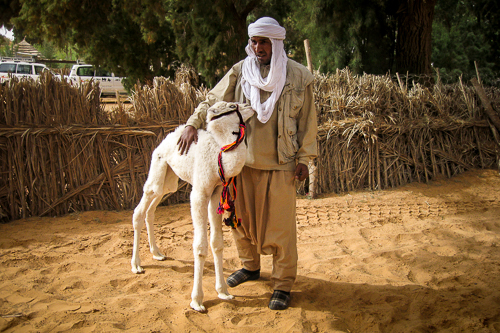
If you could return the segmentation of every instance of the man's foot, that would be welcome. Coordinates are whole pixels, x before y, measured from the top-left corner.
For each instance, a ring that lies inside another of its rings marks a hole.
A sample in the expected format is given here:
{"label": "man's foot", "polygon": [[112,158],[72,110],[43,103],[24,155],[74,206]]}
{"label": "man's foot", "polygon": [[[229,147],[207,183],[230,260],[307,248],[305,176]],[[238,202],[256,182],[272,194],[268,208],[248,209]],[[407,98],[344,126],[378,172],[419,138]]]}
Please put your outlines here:
{"label": "man's foot", "polygon": [[291,297],[290,292],[287,292],[279,290],[275,290],[272,295],[269,304],[269,308],[273,310],[284,310],[288,308],[289,306]]}
{"label": "man's foot", "polygon": [[252,280],[256,280],[259,279],[260,275],[260,269],[256,271],[250,271],[243,268],[239,270],[230,275],[227,279],[227,285],[230,287],[235,287],[244,282]]}

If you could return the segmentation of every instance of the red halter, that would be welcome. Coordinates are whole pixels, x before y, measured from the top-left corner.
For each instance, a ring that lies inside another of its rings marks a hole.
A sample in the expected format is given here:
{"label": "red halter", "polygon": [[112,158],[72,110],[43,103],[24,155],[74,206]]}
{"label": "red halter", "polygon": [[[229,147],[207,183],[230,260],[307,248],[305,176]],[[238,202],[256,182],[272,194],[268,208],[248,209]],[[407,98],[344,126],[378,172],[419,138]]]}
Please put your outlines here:
{"label": "red halter", "polygon": [[[230,216],[228,218],[224,218],[225,225],[230,226],[234,229],[238,227],[241,223],[241,219],[237,218],[234,204],[237,194],[236,183],[236,177],[232,177],[226,182],[222,162],[222,153],[225,152],[230,151],[238,147],[243,140],[244,139],[246,127],[238,107],[237,109],[214,117],[212,120],[234,112],[237,113],[240,120],[239,129],[238,133],[233,132],[237,137],[236,141],[221,148],[218,157],[218,167],[219,165],[218,173],[223,185],[220,201],[219,200],[218,214],[222,214],[226,211],[230,212]],[[233,195],[231,195],[231,186],[232,184]]]}

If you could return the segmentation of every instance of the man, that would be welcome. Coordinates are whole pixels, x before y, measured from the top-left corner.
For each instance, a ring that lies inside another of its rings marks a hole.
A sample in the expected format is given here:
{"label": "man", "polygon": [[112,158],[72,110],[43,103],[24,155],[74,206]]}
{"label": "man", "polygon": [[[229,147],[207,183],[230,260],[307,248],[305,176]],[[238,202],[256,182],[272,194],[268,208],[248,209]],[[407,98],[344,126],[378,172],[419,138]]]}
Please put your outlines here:
{"label": "man", "polygon": [[316,135],[317,131],[316,113],[313,96],[313,75],[302,65],[287,58],[283,44],[286,31],[274,18],[263,17],[248,26],[249,42],[245,49],[248,55],[246,59],[234,65],[219,83],[209,93],[206,100],[199,105],[188,121],[187,126],[178,142],[180,153],[187,152],[191,143],[197,140],[197,129],[205,126],[206,110],[218,100],[250,103],[257,114],[247,121],[246,140],[248,151],[245,167],[237,178],[237,197],[235,203],[237,214],[242,220],[242,225],[232,231],[243,268],[233,273],[227,280],[228,286],[233,287],[250,280],[257,280],[260,276],[260,254],[273,255],[273,266],[271,278],[275,288],[268,307],[274,310],[287,309],[290,303],[290,293],[297,274],[296,219],[296,192],[294,180],[303,181],[308,175],[308,162],[317,155]]}

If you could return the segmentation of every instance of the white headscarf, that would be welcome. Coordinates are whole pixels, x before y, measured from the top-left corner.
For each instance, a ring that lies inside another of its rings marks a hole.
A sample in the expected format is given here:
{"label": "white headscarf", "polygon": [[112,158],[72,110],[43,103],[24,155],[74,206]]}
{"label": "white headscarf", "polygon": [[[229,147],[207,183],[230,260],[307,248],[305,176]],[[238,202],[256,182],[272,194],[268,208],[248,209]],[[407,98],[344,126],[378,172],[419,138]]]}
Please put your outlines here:
{"label": "white headscarf", "polygon": [[[264,17],[249,25],[248,30],[249,39],[248,44],[245,49],[248,55],[243,64],[242,71],[242,79],[241,83],[243,92],[245,96],[251,103],[252,108],[256,111],[257,117],[262,123],[266,123],[272,115],[275,105],[281,93],[285,83],[286,77],[286,73],[287,57],[284,48],[283,40],[285,39],[286,31],[275,19],[268,17]],[[270,38],[272,45],[272,54],[269,74],[264,80],[260,73],[260,65],[258,61],[254,50],[251,44],[251,37],[256,36]],[[271,96],[263,103],[260,102],[260,89],[267,91],[272,91]]]}

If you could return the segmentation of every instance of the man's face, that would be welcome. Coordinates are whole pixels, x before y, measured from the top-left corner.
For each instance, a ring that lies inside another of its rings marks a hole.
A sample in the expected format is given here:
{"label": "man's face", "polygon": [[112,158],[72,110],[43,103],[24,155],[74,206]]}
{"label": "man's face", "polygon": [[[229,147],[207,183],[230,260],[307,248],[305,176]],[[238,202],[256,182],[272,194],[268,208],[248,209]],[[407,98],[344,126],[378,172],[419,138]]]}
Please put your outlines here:
{"label": "man's face", "polygon": [[270,39],[265,37],[253,36],[255,37],[251,37],[251,44],[255,53],[260,64],[265,65],[271,64],[270,63],[272,55],[272,43]]}

